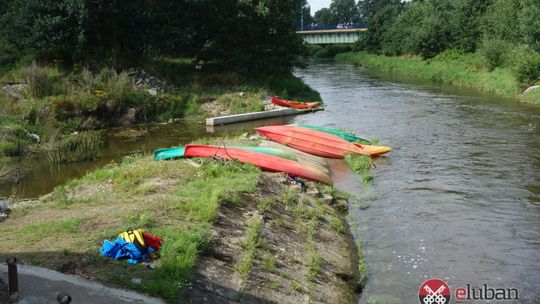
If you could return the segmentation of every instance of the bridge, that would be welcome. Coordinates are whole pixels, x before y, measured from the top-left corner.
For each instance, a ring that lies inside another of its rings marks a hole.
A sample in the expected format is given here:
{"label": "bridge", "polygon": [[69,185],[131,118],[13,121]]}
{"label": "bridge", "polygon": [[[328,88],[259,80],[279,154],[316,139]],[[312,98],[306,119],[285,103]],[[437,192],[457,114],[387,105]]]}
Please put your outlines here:
{"label": "bridge", "polygon": [[367,31],[367,26],[364,24],[335,24],[337,25],[313,26],[306,26],[297,29],[296,33],[302,36],[303,40],[308,44],[315,44],[319,45],[330,44],[351,44],[359,40],[363,32]]}

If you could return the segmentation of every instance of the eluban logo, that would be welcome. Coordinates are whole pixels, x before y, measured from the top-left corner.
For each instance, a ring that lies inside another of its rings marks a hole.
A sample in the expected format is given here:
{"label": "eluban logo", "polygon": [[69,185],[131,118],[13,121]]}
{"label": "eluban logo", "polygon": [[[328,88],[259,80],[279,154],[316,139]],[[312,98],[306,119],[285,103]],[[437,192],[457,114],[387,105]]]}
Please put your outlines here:
{"label": "eluban logo", "polygon": [[431,278],[421,284],[418,292],[419,296],[419,300],[421,304],[449,304],[451,296],[451,291],[448,285],[443,280],[435,278]]}
{"label": "eluban logo", "polygon": [[457,288],[455,291],[455,296],[456,300],[460,301],[465,300],[518,300],[519,296],[518,289],[514,288],[510,288],[506,289],[502,288],[490,288],[487,284],[483,284],[482,288],[472,288],[470,284],[466,284],[466,288]]}

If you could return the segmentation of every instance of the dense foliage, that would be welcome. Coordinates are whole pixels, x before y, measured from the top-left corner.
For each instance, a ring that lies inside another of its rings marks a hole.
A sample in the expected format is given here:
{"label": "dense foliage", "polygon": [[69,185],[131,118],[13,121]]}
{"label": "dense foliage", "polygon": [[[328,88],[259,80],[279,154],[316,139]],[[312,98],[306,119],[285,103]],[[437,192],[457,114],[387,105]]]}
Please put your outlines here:
{"label": "dense foliage", "polygon": [[0,6],[0,63],[7,64],[26,56],[30,59],[50,60],[57,59],[69,63],[93,59],[119,66],[136,61],[150,55],[162,55],[191,57],[199,61],[219,63],[228,68],[239,70],[280,72],[291,68],[301,47],[300,41],[294,32],[294,27],[298,22],[299,11],[305,0],[229,0],[217,1],[203,0],[199,1],[111,0],[2,0]]}
{"label": "dense foliage", "polygon": [[[379,54],[392,55],[412,54],[421,56],[425,59],[434,57],[448,50],[456,50],[463,53],[480,53],[486,60],[485,66],[492,70],[503,67],[513,70],[518,80],[526,84],[536,83],[540,76],[540,1],[536,0],[414,0],[410,1],[390,0],[358,0],[353,14],[362,22],[368,24],[368,30],[361,41],[357,43],[355,49]],[[350,8],[352,0],[333,0],[329,9],[322,9],[314,14],[318,24],[327,24],[346,21],[341,16],[351,16]]]}

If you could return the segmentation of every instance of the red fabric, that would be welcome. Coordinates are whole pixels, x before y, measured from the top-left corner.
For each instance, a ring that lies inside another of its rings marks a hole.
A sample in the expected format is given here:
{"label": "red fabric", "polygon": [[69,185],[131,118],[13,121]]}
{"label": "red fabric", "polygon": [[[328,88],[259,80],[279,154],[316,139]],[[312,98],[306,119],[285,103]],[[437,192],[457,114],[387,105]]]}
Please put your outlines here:
{"label": "red fabric", "polygon": [[144,231],[143,236],[146,246],[153,248],[155,252],[158,252],[162,244],[162,240],[158,237],[145,232]]}

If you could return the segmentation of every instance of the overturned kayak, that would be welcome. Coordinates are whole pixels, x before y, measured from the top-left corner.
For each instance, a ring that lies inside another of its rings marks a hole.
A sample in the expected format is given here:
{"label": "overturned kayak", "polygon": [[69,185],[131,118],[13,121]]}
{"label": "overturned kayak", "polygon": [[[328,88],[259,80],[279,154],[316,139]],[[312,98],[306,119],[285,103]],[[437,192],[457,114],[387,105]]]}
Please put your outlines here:
{"label": "overturned kayak", "polygon": [[229,160],[235,159],[243,163],[246,163],[254,165],[265,171],[274,172],[283,172],[306,179],[332,185],[333,184],[330,176],[315,168],[295,161],[257,152],[245,150],[237,148],[228,148],[213,146],[189,144],[185,146],[185,157],[199,157],[212,158],[216,157]]}
{"label": "overturned kayak", "polygon": [[[229,146],[232,148],[237,148],[261,153],[269,155],[273,155],[279,157],[295,161],[297,160],[296,156],[291,153],[282,150],[277,148],[256,146]],[[155,160],[165,160],[181,158],[185,156],[185,147],[173,147],[171,148],[160,149],[153,152],[153,156]]]}
{"label": "overturned kayak", "polygon": [[156,150],[153,153],[154,160],[166,160],[180,158],[184,157],[184,147],[173,147],[171,148],[167,148]]}
{"label": "overturned kayak", "polygon": [[315,108],[319,106],[319,102],[304,102],[292,101],[281,99],[276,97],[272,97],[271,101],[272,103],[280,106],[289,107],[297,109],[310,109]]}
{"label": "overturned kayak", "polygon": [[344,139],[350,142],[357,142],[363,144],[369,144],[372,142],[369,140],[358,137],[351,133],[342,130],[322,127],[312,125],[300,124],[296,124],[292,126],[296,126],[304,128],[311,129],[331,134],[335,135]]}
{"label": "overturned kayak", "polygon": [[270,126],[255,128],[258,132],[268,138],[277,142],[311,154],[329,158],[343,158],[347,154],[351,154],[356,155],[360,154],[372,156],[377,156],[388,152],[392,149],[390,147],[380,146],[365,145],[349,142],[335,135],[315,130],[294,126],[287,125],[283,126]]}

